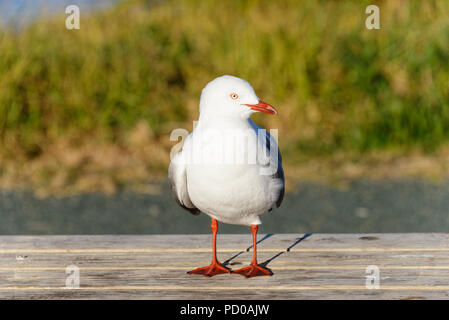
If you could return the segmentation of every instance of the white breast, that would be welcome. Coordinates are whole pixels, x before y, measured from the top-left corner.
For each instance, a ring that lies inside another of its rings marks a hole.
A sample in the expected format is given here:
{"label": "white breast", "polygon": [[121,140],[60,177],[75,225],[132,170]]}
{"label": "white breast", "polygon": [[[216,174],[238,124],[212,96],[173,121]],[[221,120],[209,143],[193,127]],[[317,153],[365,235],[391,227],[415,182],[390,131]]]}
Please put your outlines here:
{"label": "white breast", "polygon": [[269,160],[258,157],[257,153],[261,148],[265,148],[265,144],[254,133],[254,129],[249,123],[245,128],[233,129],[197,129],[186,141],[183,150],[187,160],[186,169],[187,186],[190,198],[193,204],[203,212],[224,223],[249,225],[254,224],[260,224],[259,216],[267,212],[273,207],[283,186],[283,182],[272,175],[263,170],[267,166],[264,162]]}

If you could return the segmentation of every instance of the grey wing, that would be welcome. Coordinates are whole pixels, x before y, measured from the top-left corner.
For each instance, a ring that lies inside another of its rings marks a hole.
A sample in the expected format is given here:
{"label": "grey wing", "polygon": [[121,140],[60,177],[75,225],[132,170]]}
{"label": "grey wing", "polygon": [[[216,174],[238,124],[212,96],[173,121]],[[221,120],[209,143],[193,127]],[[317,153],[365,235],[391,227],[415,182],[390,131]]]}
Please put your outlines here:
{"label": "grey wing", "polygon": [[272,177],[275,178],[280,179],[282,183],[282,187],[279,194],[278,198],[276,201],[276,206],[279,208],[283,200],[285,191],[285,182],[284,171],[282,165],[282,159],[280,151],[276,142],[274,138],[267,132],[266,144],[268,149],[270,152],[270,154],[274,154],[270,150],[271,148],[272,147],[277,149],[277,169],[275,173]]}
{"label": "grey wing", "polygon": [[182,207],[187,210],[194,215],[200,215],[200,210],[192,203],[188,193],[186,171],[183,154],[181,150],[171,161],[169,167],[168,174],[168,178],[171,188],[171,190],[178,204]]}
{"label": "grey wing", "polygon": [[285,181],[284,172],[283,170],[280,152],[279,153],[278,159],[279,159],[278,165],[278,169],[276,173],[274,174],[274,178],[277,178],[281,180],[282,182],[282,188],[279,194],[278,198],[276,202],[276,206],[279,208],[283,200],[285,191]]}
{"label": "grey wing", "polygon": [[[280,151],[276,141],[272,135],[266,130],[266,136],[265,145],[269,153],[271,158],[271,162],[274,163],[277,161],[277,168],[276,172],[272,176],[273,179],[279,179],[282,185],[281,189],[279,193],[278,198],[276,201],[276,207],[280,207],[284,197],[285,189],[285,182],[284,171],[282,165],[282,159]],[[264,129],[256,124],[250,119],[250,123],[256,131],[261,129],[264,130]],[[277,160],[274,158],[277,154]]]}

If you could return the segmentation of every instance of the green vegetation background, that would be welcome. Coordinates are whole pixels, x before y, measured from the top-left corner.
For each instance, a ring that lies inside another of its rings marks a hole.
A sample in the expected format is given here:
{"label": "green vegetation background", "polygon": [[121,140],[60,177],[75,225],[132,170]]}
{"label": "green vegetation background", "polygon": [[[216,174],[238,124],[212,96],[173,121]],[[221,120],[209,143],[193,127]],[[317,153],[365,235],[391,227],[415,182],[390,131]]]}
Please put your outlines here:
{"label": "green vegetation background", "polygon": [[[410,149],[433,152],[449,142],[449,1],[377,1],[381,14],[381,30],[365,29],[365,8],[373,1],[201,1],[178,0],[174,1],[126,1],[107,11],[81,15],[81,30],[68,31],[65,27],[65,15],[37,21],[23,30],[0,30],[0,175],[28,179],[53,177],[65,171],[61,184],[76,180],[94,160],[73,155],[68,161],[56,151],[89,150],[83,146],[92,144],[91,151],[113,150],[103,156],[117,160],[124,155],[141,161],[143,175],[164,171],[168,165],[169,133],[175,128],[192,129],[192,121],[198,118],[197,108],[201,90],[207,82],[220,75],[230,74],[244,78],[251,82],[260,98],[276,106],[279,111],[278,117],[254,116],[256,121],[268,127],[279,128],[280,144],[287,162],[294,163],[302,156],[321,157],[343,152],[363,154],[373,151],[398,150],[405,153]],[[100,177],[116,165],[97,162],[94,172]],[[136,162],[124,161],[121,169],[137,166]],[[30,169],[31,163],[42,163]],[[115,177],[114,182],[125,178]]]}

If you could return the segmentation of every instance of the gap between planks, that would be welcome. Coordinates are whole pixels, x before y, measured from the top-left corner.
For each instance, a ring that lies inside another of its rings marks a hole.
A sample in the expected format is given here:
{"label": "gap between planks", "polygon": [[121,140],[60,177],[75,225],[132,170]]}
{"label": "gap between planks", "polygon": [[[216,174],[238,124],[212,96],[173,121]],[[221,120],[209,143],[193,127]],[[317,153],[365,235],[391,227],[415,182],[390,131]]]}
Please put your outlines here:
{"label": "gap between planks", "polygon": [[[125,249],[28,249],[24,248],[22,249],[0,249],[0,254],[15,253],[21,253],[25,252],[30,253],[104,253],[196,253],[211,252],[211,248],[190,248],[168,249],[152,249],[148,248],[136,249],[131,248]],[[288,250],[283,248],[266,249],[262,248],[257,248],[257,252],[387,252],[404,251],[408,252],[421,251],[449,251],[449,247],[434,248],[376,248],[373,247],[369,248],[301,248]],[[217,252],[222,252],[251,251],[246,249],[217,249]]]}
{"label": "gap between planks", "polygon": [[381,286],[377,289],[369,289],[365,286],[338,285],[318,286],[214,286],[209,287],[189,286],[113,286],[91,287],[67,288],[68,287],[36,286],[16,286],[0,287],[0,291],[19,291],[50,290],[78,291],[76,290],[91,291],[116,290],[130,291],[134,290],[138,291],[153,291],[151,290],[168,291],[175,290],[202,291],[206,290],[213,291],[236,290],[257,290],[290,291],[319,290],[352,290],[375,291],[389,290],[396,291],[413,291],[449,291],[449,286],[445,285],[437,286],[396,286],[392,285],[388,286]]}

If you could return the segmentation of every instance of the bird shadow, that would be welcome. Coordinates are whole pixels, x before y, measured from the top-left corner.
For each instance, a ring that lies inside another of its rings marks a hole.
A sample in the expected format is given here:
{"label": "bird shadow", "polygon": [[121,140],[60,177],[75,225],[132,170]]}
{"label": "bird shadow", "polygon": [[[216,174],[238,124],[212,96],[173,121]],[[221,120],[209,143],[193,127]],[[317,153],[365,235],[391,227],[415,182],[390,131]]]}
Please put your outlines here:
{"label": "bird shadow", "polygon": [[[245,251],[241,251],[228,259],[221,264],[225,267],[228,265],[232,265],[231,262],[233,260],[245,252],[248,252],[253,246],[254,245],[250,245]],[[256,242],[256,244],[258,244],[274,235],[272,234],[266,234],[265,236]]]}
{"label": "bird shadow", "polygon": [[[274,274],[271,269],[267,267],[267,265],[280,256],[286,252],[290,252],[290,250],[302,241],[311,236],[313,234],[309,233],[304,234],[301,238],[299,238],[284,251],[282,251],[278,253],[272,257],[261,263],[259,265],[264,268],[268,270],[271,274],[271,275]],[[245,252],[248,252],[253,246],[254,245],[250,245],[245,251],[241,251],[233,256],[222,263],[223,266],[232,265],[231,261],[233,260]],[[274,235],[272,234],[266,234],[264,237],[259,240],[256,244],[258,244]]]}
{"label": "bird shadow", "polygon": [[278,253],[272,257],[261,263],[259,265],[267,269],[271,272],[272,272],[271,269],[267,268],[267,265],[274,260],[286,252],[290,252],[291,249],[299,243],[312,235],[311,233],[305,233],[303,237],[299,238],[291,245],[284,251],[282,251]]}

